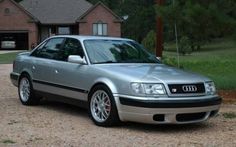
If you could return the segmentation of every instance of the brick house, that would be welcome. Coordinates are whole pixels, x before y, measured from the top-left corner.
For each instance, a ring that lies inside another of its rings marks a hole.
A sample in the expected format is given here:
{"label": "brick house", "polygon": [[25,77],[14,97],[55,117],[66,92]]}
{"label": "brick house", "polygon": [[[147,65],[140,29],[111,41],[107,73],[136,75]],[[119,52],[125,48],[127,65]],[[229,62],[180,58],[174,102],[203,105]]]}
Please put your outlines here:
{"label": "brick house", "polygon": [[[118,16],[102,3],[100,2],[95,5],[93,5],[85,0],[24,0],[19,4],[11,0],[0,0],[0,44],[4,41],[14,41],[16,46],[15,45],[14,49],[30,49],[33,45],[37,44],[45,39],[50,36],[55,35],[79,34],[82,35],[95,35],[121,37],[121,25],[122,19]],[[2,45],[0,45],[0,49],[4,49]]]}

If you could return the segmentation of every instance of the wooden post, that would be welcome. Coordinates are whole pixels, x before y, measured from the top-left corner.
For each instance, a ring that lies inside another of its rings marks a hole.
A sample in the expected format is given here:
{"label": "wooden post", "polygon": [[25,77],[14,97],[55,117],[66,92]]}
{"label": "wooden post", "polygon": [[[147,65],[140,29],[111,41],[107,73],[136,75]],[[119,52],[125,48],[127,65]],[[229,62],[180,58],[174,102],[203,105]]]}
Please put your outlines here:
{"label": "wooden post", "polygon": [[[161,17],[159,16],[157,16],[157,20],[156,27],[157,31],[156,29],[156,56],[162,58],[162,52],[164,48],[163,47],[163,22]],[[161,5],[160,6],[164,4],[164,0],[156,0],[157,5]]]}

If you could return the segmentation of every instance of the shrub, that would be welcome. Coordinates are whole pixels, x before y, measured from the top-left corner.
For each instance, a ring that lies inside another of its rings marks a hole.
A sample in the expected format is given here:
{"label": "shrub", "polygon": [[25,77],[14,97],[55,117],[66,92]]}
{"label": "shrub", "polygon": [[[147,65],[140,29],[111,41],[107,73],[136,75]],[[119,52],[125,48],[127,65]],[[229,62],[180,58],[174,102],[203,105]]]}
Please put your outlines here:
{"label": "shrub", "polygon": [[192,52],[191,43],[188,37],[184,36],[182,37],[181,38],[179,42],[179,53],[181,53],[183,55],[187,54],[191,54]]}
{"label": "shrub", "polygon": [[150,52],[155,53],[156,41],[156,35],[155,31],[151,30],[143,40],[142,43],[144,47],[150,51]]}
{"label": "shrub", "polygon": [[177,60],[175,58],[171,57],[169,57],[163,56],[162,61],[163,63],[171,66],[176,66],[177,68],[178,65]]}

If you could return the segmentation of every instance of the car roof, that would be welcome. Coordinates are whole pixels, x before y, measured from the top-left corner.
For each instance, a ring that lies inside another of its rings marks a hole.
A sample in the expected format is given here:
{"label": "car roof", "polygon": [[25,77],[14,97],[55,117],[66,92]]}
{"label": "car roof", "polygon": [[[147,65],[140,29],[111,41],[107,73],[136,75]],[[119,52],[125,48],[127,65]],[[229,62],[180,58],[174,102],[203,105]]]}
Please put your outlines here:
{"label": "car roof", "polygon": [[75,35],[55,35],[57,36],[53,36],[49,38],[58,38],[62,37],[69,38],[73,38],[77,39],[81,41],[88,40],[122,40],[129,41],[133,41],[133,40],[125,38],[113,37],[98,36],[89,36]]}

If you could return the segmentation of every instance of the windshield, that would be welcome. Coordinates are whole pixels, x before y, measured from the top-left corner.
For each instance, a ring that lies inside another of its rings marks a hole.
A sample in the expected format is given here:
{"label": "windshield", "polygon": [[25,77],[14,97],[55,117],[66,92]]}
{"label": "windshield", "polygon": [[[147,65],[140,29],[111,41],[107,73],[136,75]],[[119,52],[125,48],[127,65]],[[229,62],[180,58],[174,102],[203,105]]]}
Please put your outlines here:
{"label": "windshield", "polygon": [[137,43],[133,41],[119,40],[85,40],[84,43],[87,53],[92,64],[113,63],[159,63],[159,61],[155,56],[151,54],[147,51],[140,45]]}

